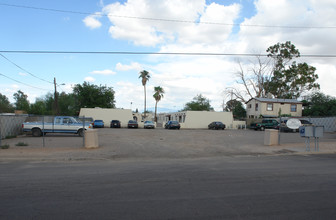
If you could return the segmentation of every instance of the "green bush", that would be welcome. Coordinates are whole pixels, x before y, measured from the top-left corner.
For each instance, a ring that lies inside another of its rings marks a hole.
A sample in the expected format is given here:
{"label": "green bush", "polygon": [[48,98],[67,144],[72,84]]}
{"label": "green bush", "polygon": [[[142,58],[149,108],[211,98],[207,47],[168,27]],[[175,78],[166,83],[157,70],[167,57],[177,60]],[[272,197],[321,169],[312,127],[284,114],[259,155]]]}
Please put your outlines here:
{"label": "green bush", "polygon": [[0,146],[2,150],[3,149],[8,149],[10,147],[7,143],[6,145],[2,145]]}

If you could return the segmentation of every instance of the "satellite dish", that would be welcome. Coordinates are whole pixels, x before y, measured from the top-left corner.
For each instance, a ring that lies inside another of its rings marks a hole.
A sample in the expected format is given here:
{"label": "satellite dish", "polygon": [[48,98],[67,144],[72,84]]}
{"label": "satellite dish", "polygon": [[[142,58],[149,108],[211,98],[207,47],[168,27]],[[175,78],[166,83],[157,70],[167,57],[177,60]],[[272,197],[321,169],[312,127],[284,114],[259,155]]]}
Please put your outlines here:
{"label": "satellite dish", "polygon": [[287,120],[286,125],[288,128],[293,129],[298,129],[301,125],[301,123],[299,119],[296,119],[295,118]]}

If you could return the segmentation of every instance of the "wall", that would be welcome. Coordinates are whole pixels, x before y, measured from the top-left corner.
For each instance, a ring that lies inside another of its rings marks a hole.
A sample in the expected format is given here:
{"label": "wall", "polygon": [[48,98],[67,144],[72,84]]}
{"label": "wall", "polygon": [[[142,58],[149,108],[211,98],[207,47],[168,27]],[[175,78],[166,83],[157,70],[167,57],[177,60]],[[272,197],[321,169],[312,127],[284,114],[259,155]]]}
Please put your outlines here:
{"label": "wall", "polygon": [[[261,109],[262,106],[261,106],[259,102],[256,102],[256,100],[254,99],[250,100],[246,105],[246,109],[247,117],[249,117],[249,115],[253,115],[254,116],[259,117],[259,116],[261,113],[260,109]],[[258,105],[258,111],[255,111],[255,109],[256,103],[258,103],[259,107]],[[248,107],[250,103],[251,107],[251,108]]]}
{"label": "wall", "polygon": [[302,115],[302,104],[295,103],[297,107],[297,111],[295,112],[291,112],[291,103],[284,103],[282,106],[281,103],[273,103],[273,111],[268,111],[267,108],[267,103],[262,103],[258,105],[262,105],[261,110],[261,114],[264,115],[270,115],[277,116],[279,115],[279,111],[281,108],[281,114],[287,114],[296,117],[301,117]]}
{"label": "wall", "polygon": [[189,128],[193,129],[200,128],[207,128],[210,123],[214,121],[218,121],[223,122],[226,126],[226,128],[233,128],[233,117],[232,112],[218,112],[198,111],[186,111],[185,121],[182,125],[182,128]]}
{"label": "wall", "polygon": [[8,136],[16,136],[22,133],[22,123],[26,120],[27,116],[23,115],[0,115],[0,138],[3,139]]}
{"label": "wall", "polygon": [[104,122],[104,126],[106,127],[110,127],[110,124],[111,120],[119,120],[121,123],[121,127],[127,127],[128,121],[133,119],[132,111],[129,109],[118,109],[98,108],[81,108],[79,116],[92,117],[95,121],[96,119],[103,120]]}

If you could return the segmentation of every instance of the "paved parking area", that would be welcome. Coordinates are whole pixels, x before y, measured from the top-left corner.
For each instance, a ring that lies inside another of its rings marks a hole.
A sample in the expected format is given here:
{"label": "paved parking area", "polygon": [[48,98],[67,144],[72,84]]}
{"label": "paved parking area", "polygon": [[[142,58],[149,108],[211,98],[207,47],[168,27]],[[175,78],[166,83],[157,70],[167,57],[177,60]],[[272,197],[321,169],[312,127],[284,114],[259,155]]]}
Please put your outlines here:
{"label": "paved parking area", "polygon": [[[225,156],[270,155],[278,154],[305,153],[305,139],[300,137],[298,133],[281,133],[279,146],[264,146],[264,132],[251,130],[167,130],[160,128],[148,130],[146,129],[125,129],[127,128],[115,129],[105,128],[103,129],[98,129],[99,148],[95,149],[85,149],[83,146],[83,138],[77,136],[72,134],[47,134],[44,139],[44,148],[43,146],[43,137],[22,136],[12,139],[2,140],[2,145],[7,144],[11,145],[9,149],[0,149],[0,159],[25,159],[48,160],[83,160],[96,159],[100,160],[117,159],[133,159],[150,158],[154,159],[175,158],[195,158]],[[336,153],[336,133],[325,133],[323,138],[320,139],[320,153]],[[314,153],[314,142],[312,139],[310,145],[312,153]],[[29,146],[15,146],[19,143],[24,143]]]}

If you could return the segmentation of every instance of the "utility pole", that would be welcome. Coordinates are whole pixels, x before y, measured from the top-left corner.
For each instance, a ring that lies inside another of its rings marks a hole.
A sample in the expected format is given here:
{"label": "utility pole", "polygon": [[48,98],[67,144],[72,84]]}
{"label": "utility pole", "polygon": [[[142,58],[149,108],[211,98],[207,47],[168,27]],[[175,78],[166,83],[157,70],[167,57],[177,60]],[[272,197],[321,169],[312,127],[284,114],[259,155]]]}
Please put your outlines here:
{"label": "utility pole", "polygon": [[54,76],[54,91],[55,89],[54,98],[54,113],[55,115],[59,115],[58,102],[57,86],[56,82],[56,78]]}

